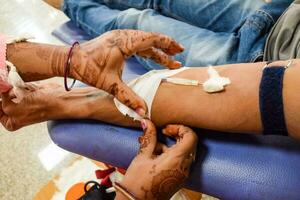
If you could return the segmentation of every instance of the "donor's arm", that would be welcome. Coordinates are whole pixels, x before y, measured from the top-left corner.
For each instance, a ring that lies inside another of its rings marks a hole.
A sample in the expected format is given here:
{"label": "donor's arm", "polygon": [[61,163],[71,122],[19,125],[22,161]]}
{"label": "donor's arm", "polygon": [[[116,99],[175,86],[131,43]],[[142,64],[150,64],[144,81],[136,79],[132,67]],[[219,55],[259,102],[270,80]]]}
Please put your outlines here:
{"label": "donor's arm", "polygon": [[[201,87],[177,85],[163,82],[159,87],[153,101],[151,112],[151,120],[158,126],[163,126],[169,124],[184,124],[188,126],[230,132],[253,133],[262,134],[262,126],[259,105],[259,89],[264,63],[252,63],[250,64],[237,64],[218,66],[214,68],[223,76],[230,78],[231,84],[227,86],[225,91],[219,93],[207,94]],[[42,90],[37,90],[35,95],[28,101],[21,102],[22,106],[11,103],[10,97],[4,97],[2,105],[3,113],[2,124],[9,128],[8,124],[16,129],[26,125],[42,121],[54,119],[73,118],[85,118],[94,119],[116,124],[128,126],[140,126],[129,118],[122,115],[117,109],[113,101],[113,97],[102,91],[95,88],[79,88],[75,89],[70,92],[66,92],[60,87],[52,88],[46,87]],[[286,70],[284,77],[283,88],[283,95],[284,113],[288,131],[290,136],[296,138],[300,138],[300,86],[299,82],[300,66],[300,60],[294,60],[292,66]],[[206,67],[187,69],[175,75],[173,77],[192,79],[196,79],[203,83],[208,78],[207,69]],[[34,105],[39,105],[40,110],[48,111],[41,117],[37,117],[33,110],[24,111]],[[288,61],[278,61],[269,65],[285,66]],[[34,113],[25,119],[19,114],[14,114],[21,112]],[[41,103],[42,99],[46,99],[49,101]],[[26,104],[32,104],[28,107],[24,106]]]}

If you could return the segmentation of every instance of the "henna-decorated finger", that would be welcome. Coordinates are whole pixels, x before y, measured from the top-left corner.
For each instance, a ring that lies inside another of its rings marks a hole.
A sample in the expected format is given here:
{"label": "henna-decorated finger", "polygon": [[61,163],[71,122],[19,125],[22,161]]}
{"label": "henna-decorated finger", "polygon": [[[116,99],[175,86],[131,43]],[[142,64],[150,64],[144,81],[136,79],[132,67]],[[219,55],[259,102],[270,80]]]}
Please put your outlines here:
{"label": "henna-decorated finger", "polygon": [[120,38],[118,41],[118,45],[119,47],[125,55],[127,57],[132,55],[136,53],[137,52],[145,50],[150,48],[153,47],[160,49],[169,55],[175,55],[175,54],[183,52],[184,48],[183,46],[179,44],[174,40],[171,37],[161,34],[162,33],[146,32],[138,30],[115,30],[111,32],[115,35],[110,39],[114,39],[116,37]]}
{"label": "henna-decorated finger", "polygon": [[149,120],[144,119],[141,121],[141,125],[143,129],[144,133],[143,135],[139,137],[140,149],[141,154],[151,158],[155,151],[157,141],[156,130],[155,125]]}
{"label": "henna-decorated finger", "polygon": [[155,37],[154,38],[154,42],[153,40],[154,47],[161,49],[161,50],[170,55],[174,55],[180,53],[184,51],[184,47],[178,43],[170,37],[159,33],[153,33]]}
{"label": "henna-decorated finger", "polygon": [[155,62],[164,66],[170,69],[176,69],[181,67],[181,62],[173,60],[171,57],[162,51],[153,47],[143,51],[137,52],[137,55],[141,56],[141,57],[154,60]]}
{"label": "henna-decorated finger", "polygon": [[114,96],[121,102],[125,105],[132,109],[143,118],[146,117],[147,111],[147,106],[143,99],[137,95],[136,94],[135,92],[124,83],[120,80],[118,80],[118,81],[112,84],[111,85],[107,91]]}
{"label": "henna-decorated finger", "polygon": [[196,134],[193,130],[188,127],[181,125],[167,125],[167,126],[163,131],[164,134],[175,138],[177,139],[177,141],[176,145],[172,146],[170,149],[175,152],[175,151],[182,154],[186,155],[190,156],[189,155],[193,154],[196,148],[198,139]]}

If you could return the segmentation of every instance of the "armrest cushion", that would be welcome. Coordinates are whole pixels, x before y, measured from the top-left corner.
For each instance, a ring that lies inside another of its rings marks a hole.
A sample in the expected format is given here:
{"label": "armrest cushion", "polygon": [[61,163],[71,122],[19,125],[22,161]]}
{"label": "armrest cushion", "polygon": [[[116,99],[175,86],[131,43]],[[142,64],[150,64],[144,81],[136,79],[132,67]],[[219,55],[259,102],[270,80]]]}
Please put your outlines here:
{"label": "armrest cushion", "polygon": [[[194,165],[190,177],[185,185],[191,189],[224,199],[249,199],[253,200],[270,199],[300,199],[299,191],[300,185],[300,143],[287,137],[262,136],[250,135],[221,133],[202,130],[197,130],[199,137],[199,144],[197,156],[197,160]],[[134,129],[116,126],[94,121],[71,121],[66,120],[49,123],[49,130],[52,140],[59,146],[70,151],[115,166],[127,168],[138,151],[138,137],[143,131]],[[170,145],[174,142],[161,136],[160,140]]]}

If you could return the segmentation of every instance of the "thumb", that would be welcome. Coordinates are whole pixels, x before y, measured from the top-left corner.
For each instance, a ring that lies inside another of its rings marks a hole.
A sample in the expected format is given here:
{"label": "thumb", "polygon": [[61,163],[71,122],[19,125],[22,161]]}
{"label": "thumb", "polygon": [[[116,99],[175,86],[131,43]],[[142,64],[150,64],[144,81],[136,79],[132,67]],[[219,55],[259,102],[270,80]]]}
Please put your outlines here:
{"label": "thumb", "polygon": [[153,123],[149,120],[142,119],[144,120],[141,121],[141,125],[144,131],[144,133],[143,135],[139,137],[140,149],[140,153],[145,156],[150,157],[154,154],[156,148],[157,140],[156,129]]}
{"label": "thumb", "polygon": [[178,154],[189,155],[195,153],[195,152],[197,145],[198,139],[196,133],[190,128],[182,125],[174,124],[170,124],[172,125],[167,125],[167,126],[164,130],[163,128],[163,132],[165,135],[173,137],[177,139],[177,143],[171,147],[171,148],[174,153],[177,152]]}

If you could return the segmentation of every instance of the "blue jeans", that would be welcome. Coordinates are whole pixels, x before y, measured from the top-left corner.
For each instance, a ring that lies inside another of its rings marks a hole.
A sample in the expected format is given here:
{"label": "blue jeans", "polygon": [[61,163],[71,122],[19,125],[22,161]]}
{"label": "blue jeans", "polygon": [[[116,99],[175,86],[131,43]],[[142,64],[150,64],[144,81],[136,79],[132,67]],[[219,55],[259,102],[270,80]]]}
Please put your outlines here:
{"label": "blue jeans", "polygon": [[[156,0],[65,0],[63,7],[63,11],[80,27],[84,29],[87,33],[94,37],[98,36],[107,31],[115,29],[136,29],[163,33],[170,36],[180,43],[185,46],[185,51],[181,54],[174,57],[180,61],[186,66],[200,66],[217,65],[230,63],[251,62],[262,60],[266,39],[270,30],[279,17],[294,0],[274,0],[270,3],[266,3],[262,0]],[[139,61],[146,67],[150,69],[158,69],[162,67],[149,60],[138,58]]]}

